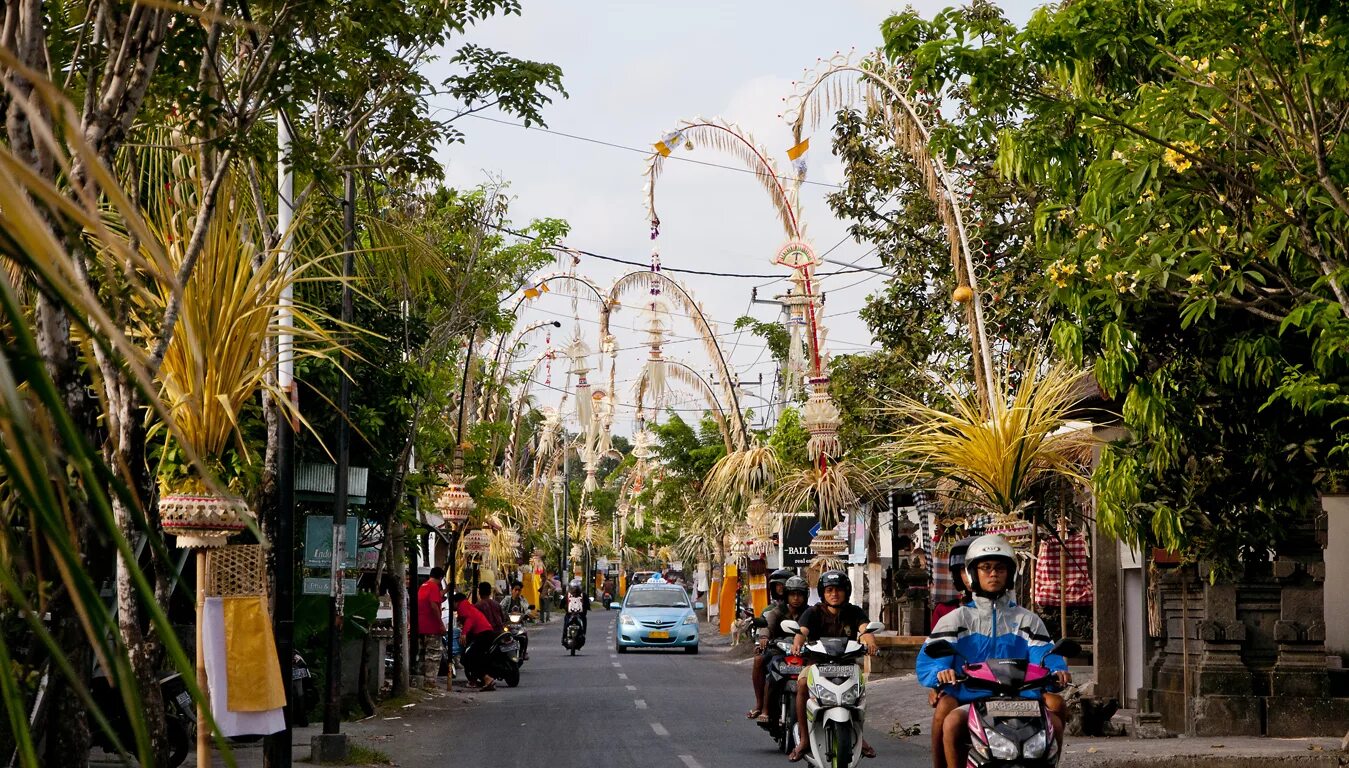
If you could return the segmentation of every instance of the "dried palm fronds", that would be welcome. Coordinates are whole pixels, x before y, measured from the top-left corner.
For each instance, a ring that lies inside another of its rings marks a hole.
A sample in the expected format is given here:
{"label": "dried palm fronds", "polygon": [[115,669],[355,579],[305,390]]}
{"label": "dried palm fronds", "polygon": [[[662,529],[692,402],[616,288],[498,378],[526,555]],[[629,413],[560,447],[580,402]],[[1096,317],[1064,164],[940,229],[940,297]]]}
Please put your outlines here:
{"label": "dried palm fronds", "polygon": [[813,466],[788,474],[779,481],[772,497],[775,506],[783,513],[809,512],[817,514],[824,529],[838,524],[841,513],[854,507],[864,498],[874,492],[878,482],[870,468],[852,459],[844,459],[821,471],[819,467]]}
{"label": "dried palm fronds", "polygon": [[731,452],[720,458],[706,476],[704,487],[704,495],[710,503],[742,507],[752,499],[768,492],[781,471],[781,464],[774,449],[770,446],[756,441],[753,445],[742,450]]}
{"label": "dried palm fronds", "polygon": [[1006,373],[993,376],[994,391],[1001,396],[987,404],[978,394],[959,390],[948,384],[946,393],[953,407],[948,413],[905,396],[889,413],[910,422],[911,426],[889,437],[891,444],[880,453],[891,462],[885,476],[895,481],[912,482],[931,476],[948,479],[955,485],[950,494],[961,502],[995,513],[1010,515],[1023,513],[1033,487],[1042,480],[1060,477],[1080,486],[1088,481],[1082,467],[1093,438],[1088,430],[1076,428],[1067,421],[1068,414],[1078,404],[1078,383],[1087,372],[1063,362],[1043,369],[1035,360],[1025,367],[1026,374],[1014,393]]}

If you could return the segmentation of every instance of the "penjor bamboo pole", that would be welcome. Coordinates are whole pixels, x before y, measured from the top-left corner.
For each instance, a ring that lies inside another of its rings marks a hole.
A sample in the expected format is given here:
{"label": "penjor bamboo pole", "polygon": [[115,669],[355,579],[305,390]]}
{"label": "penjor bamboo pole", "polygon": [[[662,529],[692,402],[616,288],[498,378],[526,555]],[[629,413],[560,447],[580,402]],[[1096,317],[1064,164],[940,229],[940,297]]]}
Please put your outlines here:
{"label": "penjor bamboo pole", "polygon": [[197,702],[197,768],[209,768],[211,761],[210,735],[206,715],[207,681],[203,640],[203,626],[206,583],[207,556],[204,550],[198,549],[196,553],[196,649],[195,653],[196,681],[203,698]]}

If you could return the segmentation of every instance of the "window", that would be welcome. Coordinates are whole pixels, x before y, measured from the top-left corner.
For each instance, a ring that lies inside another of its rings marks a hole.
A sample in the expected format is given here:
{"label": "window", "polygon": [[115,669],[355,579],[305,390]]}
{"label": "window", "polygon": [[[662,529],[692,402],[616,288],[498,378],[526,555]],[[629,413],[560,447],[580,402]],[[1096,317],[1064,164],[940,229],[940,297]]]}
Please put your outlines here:
{"label": "window", "polygon": [[683,589],[651,589],[635,590],[629,593],[625,607],[630,608],[689,608],[687,596]]}

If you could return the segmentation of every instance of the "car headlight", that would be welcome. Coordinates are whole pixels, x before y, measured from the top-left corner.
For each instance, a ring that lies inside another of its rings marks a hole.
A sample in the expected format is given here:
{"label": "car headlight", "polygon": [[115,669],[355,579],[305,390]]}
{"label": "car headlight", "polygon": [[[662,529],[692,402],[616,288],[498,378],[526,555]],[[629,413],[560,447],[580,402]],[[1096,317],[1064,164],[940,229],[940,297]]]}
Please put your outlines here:
{"label": "car headlight", "polygon": [[697,624],[698,622],[697,616],[694,614],[690,614],[683,619],[683,624],[688,625]]}
{"label": "car headlight", "polygon": [[1010,740],[992,728],[985,728],[985,734],[993,758],[1003,760],[1014,760],[1018,755],[1018,751],[1016,745]]}
{"label": "car headlight", "polygon": [[635,626],[636,623],[632,616],[625,614],[620,614],[620,623],[624,626]]}
{"label": "car headlight", "polygon": [[1043,756],[1045,751],[1047,740],[1047,732],[1042,730],[1026,742],[1023,747],[1023,751],[1024,757],[1030,759],[1039,758]]}

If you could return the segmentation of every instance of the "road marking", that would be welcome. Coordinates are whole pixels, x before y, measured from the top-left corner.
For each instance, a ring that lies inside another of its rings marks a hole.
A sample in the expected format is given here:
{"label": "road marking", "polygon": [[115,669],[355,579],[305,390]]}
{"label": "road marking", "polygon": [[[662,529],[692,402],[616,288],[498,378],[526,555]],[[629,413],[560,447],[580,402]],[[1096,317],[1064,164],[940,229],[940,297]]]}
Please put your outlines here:
{"label": "road marking", "polygon": [[633,701],[637,709],[643,710],[648,708],[646,701],[641,699],[637,699]]}
{"label": "road marking", "polygon": [[616,653],[612,653],[608,655],[611,659],[615,659],[617,658],[617,654]]}
{"label": "road marking", "polygon": [[668,737],[669,733],[664,726],[659,723],[653,723],[655,722],[649,724],[657,736]]}
{"label": "road marking", "polygon": [[687,768],[703,768],[699,762],[694,759],[691,755],[678,755],[679,758]]}
{"label": "road marking", "polygon": [[621,666],[622,665],[618,662],[611,662],[612,666],[616,668],[620,668]]}
{"label": "road marking", "polygon": [[621,680],[627,680],[628,678],[627,674],[623,673],[618,673],[618,678]]}
{"label": "road marking", "polygon": [[635,691],[637,690],[637,686],[633,685],[627,685],[626,688],[630,691]]}

